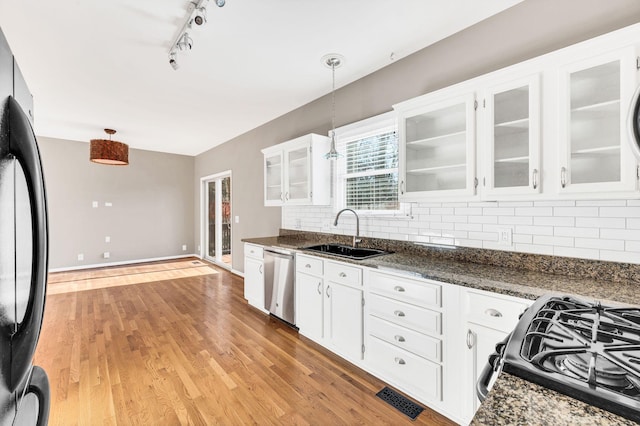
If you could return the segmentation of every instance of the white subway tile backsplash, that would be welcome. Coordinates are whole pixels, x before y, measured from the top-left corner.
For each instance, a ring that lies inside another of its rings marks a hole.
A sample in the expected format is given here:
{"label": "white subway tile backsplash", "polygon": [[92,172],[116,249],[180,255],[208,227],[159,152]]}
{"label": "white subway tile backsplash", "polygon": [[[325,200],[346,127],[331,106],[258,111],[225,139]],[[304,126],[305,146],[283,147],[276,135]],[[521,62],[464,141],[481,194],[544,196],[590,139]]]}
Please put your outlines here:
{"label": "white subway tile backsplash", "polygon": [[615,250],[624,251],[625,247],[625,242],[621,240],[613,240],[589,238],[575,238],[575,247],[588,248],[596,249],[601,250]]}
{"label": "white subway tile backsplash", "polygon": [[600,207],[600,217],[618,217],[622,218],[635,217],[640,217],[640,207]]}
{"label": "white subway tile backsplash", "polygon": [[574,238],[568,237],[549,236],[543,235],[533,235],[533,243],[539,245],[548,245],[557,247],[558,246],[570,247],[574,247]]}
{"label": "white subway tile backsplash", "polygon": [[[361,234],[366,237],[384,238],[455,245],[532,253],[627,262],[640,263],[640,200],[545,200],[541,201],[519,201],[429,202],[404,204],[401,210],[407,214],[391,216],[387,215],[360,216]],[[288,206],[282,208],[281,224],[283,228],[351,235],[355,232],[355,219],[352,215],[341,217],[338,227],[326,228],[327,223],[333,223],[336,210],[331,206]],[[498,229],[512,228],[513,247],[498,244]]]}

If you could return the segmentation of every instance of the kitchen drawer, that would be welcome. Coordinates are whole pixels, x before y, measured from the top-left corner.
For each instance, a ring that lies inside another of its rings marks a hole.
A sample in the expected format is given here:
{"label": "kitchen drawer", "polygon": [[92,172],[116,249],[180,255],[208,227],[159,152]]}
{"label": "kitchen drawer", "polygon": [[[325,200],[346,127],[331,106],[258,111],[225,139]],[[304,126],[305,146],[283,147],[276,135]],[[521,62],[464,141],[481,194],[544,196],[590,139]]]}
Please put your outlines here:
{"label": "kitchen drawer", "polygon": [[414,393],[417,398],[438,401],[442,400],[442,369],[441,365],[434,363],[404,350],[396,347],[372,336],[365,353],[370,364],[376,372],[386,377],[390,381]]}
{"label": "kitchen drawer", "polygon": [[384,297],[371,293],[367,301],[369,305],[369,314],[422,333],[441,335],[441,313]]}
{"label": "kitchen drawer", "polygon": [[246,243],[245,242],[244,251],[245,256],[247,256],[258,259],[263,259],[263,247],[257,245]]}
{"label": "kitchen drawer", "polygon": [[296,257],[296,270],[304,273],[318,276],[322,276],[323,272],[323,260],[318,258],[297,254]]}
{"label": "kitchen drawer", "polygon": [[360,287],[362,284],[362,268],[341,263],[327,261],[325,264],[325,278],[330,281],[347,285]]}
{"label": "kitchen drawer", "polygon": [[506,332],[511,332],[517,323],[520,315],[529,305],[528,301],[522,300],[523,301],[498,297],[488,293],[472,291],[466,291],[467,303],[468,308],[467,319],[472,322]]}
{"label": "kitchen drawer", "polygon": [[371,271],[369,285],[370,292],[382,295],[391,298],[426,307],[441,307],[441,284],[431,281],[419,281]]}
{"label": "kitchen drawer", "polygon": [[370,315],[368,318],[368,333],[373,336],[427,359],[437,362],[441,362],[441,340],[417,332]]}

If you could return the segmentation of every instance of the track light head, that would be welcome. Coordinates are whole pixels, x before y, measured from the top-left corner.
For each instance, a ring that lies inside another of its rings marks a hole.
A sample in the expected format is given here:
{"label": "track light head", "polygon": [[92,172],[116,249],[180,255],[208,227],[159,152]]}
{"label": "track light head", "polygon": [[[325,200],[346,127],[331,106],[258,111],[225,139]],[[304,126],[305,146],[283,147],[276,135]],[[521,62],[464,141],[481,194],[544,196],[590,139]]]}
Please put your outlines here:
{"label": "track light head", "polygon": [[179,50],[183,51],[187,50],[191,50],[193,46],[193,41],[189,35],[189,34],[185,32],[181,38],[179,40],[176,45],[177,46]]}
{"label": "track light head", "polygon": [[195,24],[199,26],[202,25],[207,22],[207,12],[206,8],[202,7],[201,7],[196,10],[196,13],[194,19]]}
{"label": "track light head", "polygon": [[218,7],[222,7],[226,4],[226,0],[216,0],[216,4]]}
{"label": "track light head", "polygon": [[174,51],[172,51],[169,55],[169,63],[174,70],[177,70],[179,67],[179,65],[177,61],[177,53]]}

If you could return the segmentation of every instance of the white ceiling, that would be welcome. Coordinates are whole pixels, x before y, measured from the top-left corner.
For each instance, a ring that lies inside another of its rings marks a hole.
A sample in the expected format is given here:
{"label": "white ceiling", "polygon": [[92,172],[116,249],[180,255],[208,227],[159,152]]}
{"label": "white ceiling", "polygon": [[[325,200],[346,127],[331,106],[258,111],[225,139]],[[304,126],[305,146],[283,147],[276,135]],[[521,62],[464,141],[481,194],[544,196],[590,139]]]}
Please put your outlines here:
{"label": "white ceiling", "polygon": [[108,127],[118,130],[117,138],[134,148],[191,155],[196,155],[328,93],[331,89],[331,71],[320,63],[322,55],[335,52],[344,55],[347,61],[336,72],[336,86],[341,87],[389,64],[392,51],[397,60],[520,2],[515,0],[227,0],[227,5],[219,9],[212,0],[208,6],[208,24],[190,31],[194,42],[192,51],[179,54],[180,67],[176,72],[168,65],[168,52],[186,17],[189,0],[88,0],[28,1],[0,0],[0,24],[34,95],[36,123],[35,130],[37,135],[82,141],[105,136],[101,129]]}

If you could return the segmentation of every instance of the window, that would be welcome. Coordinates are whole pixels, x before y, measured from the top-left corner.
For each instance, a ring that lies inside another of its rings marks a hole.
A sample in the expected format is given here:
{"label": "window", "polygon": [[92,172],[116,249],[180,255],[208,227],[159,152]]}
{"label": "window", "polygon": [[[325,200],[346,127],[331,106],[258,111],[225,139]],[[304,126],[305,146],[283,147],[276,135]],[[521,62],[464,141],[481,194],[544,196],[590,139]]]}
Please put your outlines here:
{"label": "window", "polygon": [[398,141],[396,119],[392,112],[336,129],[336,134],[338,150],[343,156],[338,160],[337,177],[337,208],[350,208],[359,212],[382,212],[393,213],[400,209],[398,199]]}

